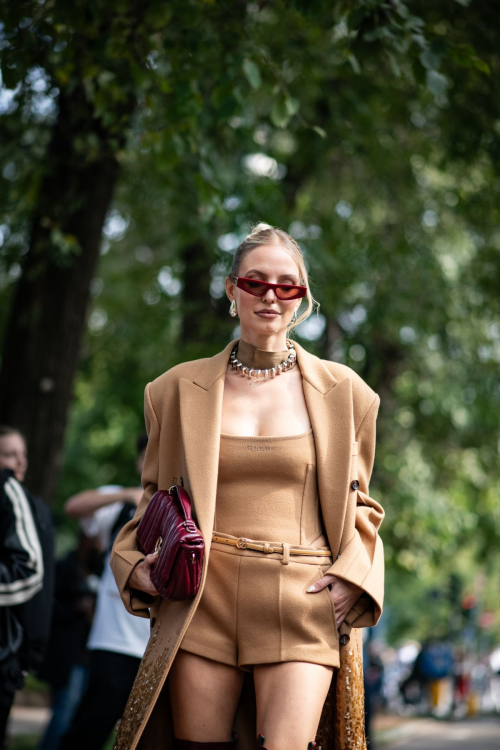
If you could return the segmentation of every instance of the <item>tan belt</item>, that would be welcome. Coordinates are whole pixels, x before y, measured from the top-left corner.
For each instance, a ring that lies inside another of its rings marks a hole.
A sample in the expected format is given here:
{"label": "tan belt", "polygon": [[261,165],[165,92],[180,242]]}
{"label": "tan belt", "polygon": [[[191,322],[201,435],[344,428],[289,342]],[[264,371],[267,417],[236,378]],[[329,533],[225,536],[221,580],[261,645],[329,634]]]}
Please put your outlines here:
{"label": "tan belt", "polygon": [[317,549],[291,546],[285,543],[259,542],[243,537],[238,538],[220,535],[213,532],[212,541],[215,542],[237,547],[239,549],[248,549],[262,552],[270,554],[273,553],[284,553],[288,547],[290,555],[298,555],[319,557],[323,556],[330,557],[332,552],[328,549],[322,548]]}

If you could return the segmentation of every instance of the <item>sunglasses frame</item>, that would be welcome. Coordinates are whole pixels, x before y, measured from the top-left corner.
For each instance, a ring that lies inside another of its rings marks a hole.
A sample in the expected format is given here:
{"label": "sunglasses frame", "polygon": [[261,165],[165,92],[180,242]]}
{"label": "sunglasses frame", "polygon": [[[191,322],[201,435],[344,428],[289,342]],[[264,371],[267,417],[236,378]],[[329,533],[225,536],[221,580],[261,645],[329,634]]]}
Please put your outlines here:
{"label": "sunglasses frame", "polygon": [[[253,296],[262,297],[266,294],[268,289],[273,289],[277,298],[281,301],[291,301],[296,299],[303,298],[307,295],[307,287],[300,285],[266,282],[259,279],[244,277],[238,277],[234,275],[229,275],[229,279],[239,288]],[[245,281],[262,284],[266,286],[266,291],[262,294],[256,294],[250,291],[239,284],[240,280]],[[277,288],[283,288],[294,289],[298,290],[296,295],[284,299],[280,298],[276,292]]]}

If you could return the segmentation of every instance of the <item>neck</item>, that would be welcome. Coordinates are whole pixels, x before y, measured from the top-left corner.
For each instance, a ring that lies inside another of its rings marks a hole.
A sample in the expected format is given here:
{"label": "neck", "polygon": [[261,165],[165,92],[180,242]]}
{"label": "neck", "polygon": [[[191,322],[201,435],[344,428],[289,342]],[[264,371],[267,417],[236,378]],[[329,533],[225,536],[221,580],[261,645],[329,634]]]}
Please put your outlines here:
{"label": "neck", "polygon": [[288,348],[286,344],[287,338],[287,331],[282,329],[270,335],[259,334],[252,330],[247,330],[246,327],[242,327],[240,336],[241,340],[252,346],[264,351],[274,352],[279,351],[284,351]]}
{"label": "neck", "polygon": [[283,349],[278,351],[268,350],[264,350],[246,341],[242,338],[238,343],[237,358],[243,364],[251,368],[258,369],[269,369],[278,365],[287,359],[289,353],[285,340],[285,345]]}

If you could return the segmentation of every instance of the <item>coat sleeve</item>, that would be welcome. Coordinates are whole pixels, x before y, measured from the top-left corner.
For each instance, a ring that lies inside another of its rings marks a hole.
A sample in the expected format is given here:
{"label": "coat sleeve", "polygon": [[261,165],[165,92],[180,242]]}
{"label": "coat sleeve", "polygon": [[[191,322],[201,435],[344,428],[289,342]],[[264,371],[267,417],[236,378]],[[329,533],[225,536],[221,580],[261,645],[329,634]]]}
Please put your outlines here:
{"label": "coat sleeve", "polygon": [[150,383],[145,388],[144,406],[146,430],[148,435],[148,440],[142,477],[143,495],[133,519],[124,526],[117,536],[111,552],[110,563],[119,591],[126,608],[131,614],[149,618],[149,608],[158,598],[128,587],[127,582],[135,566],[145,559],[145,554],[138,546],[136,534],[136,530],[150,500],[158,488],[159,447],[160,425],[152,403],[150,391]]}
{"label": "coat sleeve", "polygon": [[354,514],[354,530],[347,542],[342,548],[339,556],[327,573],[353,583],[362,589],[363,593],[345,620],[354,628],[375,626],[382,613],[384,585],[384,568],[383,545],[378,531],[384,517],[384,512],[380,504],[369,496],[369,483],[373,466],[375,449],[376,420],[380,401],[379,397],[375,396],[357,430],[356,439],[358,446],[357,469],[357,478],[360,487],[356,490],[349,489],[349,504],[347,516]]}
{"label": "coat sleeve", "polygon": [[8,476],[2,483],[0,490],[1,524],[0,555],[0,606],[7,607],[22,604],[30,600],[42,588],[44,572],[42,552],[38,534],[30,505],[22,486],[13,476]]}

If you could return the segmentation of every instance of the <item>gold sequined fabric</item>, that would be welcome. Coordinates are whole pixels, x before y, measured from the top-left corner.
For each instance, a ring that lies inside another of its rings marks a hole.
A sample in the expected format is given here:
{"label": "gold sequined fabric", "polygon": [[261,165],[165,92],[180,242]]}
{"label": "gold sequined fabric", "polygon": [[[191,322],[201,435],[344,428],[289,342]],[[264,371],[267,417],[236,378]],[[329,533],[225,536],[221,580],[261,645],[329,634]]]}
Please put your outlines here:
{"label": "gold sequined fabric", "polygon": [[350,643],[340,647],[340,666],[332,681],[332,685],[324,705],[322,716],[316,739],[318,746],[321,750],[366,750],[366,742],[364,726],[364,696],[362,646],[362,631],[353,629],[351,632]]}
{"label": "gold sequined fabric", "polygon": [[167,666],[170,649],[157,643],[158,633],[158,627],[152,634],[137,675],[121,720],[119,724],[118,731],[113,750],[128,750],[132,747],[151,708],[156,693],[168,670]]}

